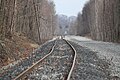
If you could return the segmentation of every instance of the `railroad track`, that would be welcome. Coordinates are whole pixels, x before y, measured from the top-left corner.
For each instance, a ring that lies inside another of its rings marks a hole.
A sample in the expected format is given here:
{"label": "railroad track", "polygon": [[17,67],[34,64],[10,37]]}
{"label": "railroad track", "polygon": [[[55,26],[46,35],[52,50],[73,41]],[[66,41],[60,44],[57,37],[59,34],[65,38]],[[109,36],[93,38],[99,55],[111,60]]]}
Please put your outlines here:
{"label": "railroad track", "polygon": [[[26,77],[26,75],[29,76],[28,74],[33,71],[34,71],[34,69],[40,65],[43,61],[51,55],[52,55],[52,54],[54,51],[57,44],[57,40],[56,39],[55,43],[49,53],[50,54],[46,54],[45,56],[35,63],[30,67],[18,75],[14,80],[24,80]],[[72,74],[73,69],[74,69],[76,58],[76,51],[74,47],[73,47],[71,43],[70,45],[70,42],[64,39],[62,39],[66,42],[67,46],[68,44],[69,46],[72,50],[73,51],[72,56],[74,56],[70,59],[72,59],[72,62],[70,68],[69,67],[70,71],[69,69],[66,77],[65,80],[70,80],[70,78]]]}
{"label": "railroad track", "polygon": [[[111,75],[110,77],[109,63],[105,60],[99,58],[96,54],[96,52],[94,52],[88,49],[78,45],[72,42],[70,42],[61,38],[47,43],[38,49],[26,60],[12,68],[10,69],[13,69],[0,76],[0,80],[89,80],[119,80],[119,78],[113,79]],[[77,49],[77,53],[76,55],[76,51]]]}

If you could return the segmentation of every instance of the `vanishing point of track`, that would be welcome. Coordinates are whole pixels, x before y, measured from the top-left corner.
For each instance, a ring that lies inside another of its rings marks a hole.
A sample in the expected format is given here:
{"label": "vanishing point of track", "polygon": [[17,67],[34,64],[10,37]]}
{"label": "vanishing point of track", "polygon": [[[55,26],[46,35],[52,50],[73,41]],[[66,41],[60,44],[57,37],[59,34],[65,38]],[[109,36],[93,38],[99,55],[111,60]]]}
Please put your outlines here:
{"label": "vanishing point of track", "polygon": [[[56,45],[57,39],[56,39],[53,46],[52,47],[49,53],[42,58],[38,61],[36,62],[30,67],[18,75],[14,80],[20,80],[20,79],[25,77],[25,75],[32,71],[32,69],[33,71],[35,67],[39,66],[39,62],[40,63],[53,53],[54,50]],[[67,79],[65,80],[70,80],[70,78],[72,74],[75,64],[76,60],[76,50],[70,42],[64,39],[63,39],[66,43],[67,44],[69,45],[72,50],[74,54],[73,53],[74,57],[73,55],[72,65],[67,75]]]}

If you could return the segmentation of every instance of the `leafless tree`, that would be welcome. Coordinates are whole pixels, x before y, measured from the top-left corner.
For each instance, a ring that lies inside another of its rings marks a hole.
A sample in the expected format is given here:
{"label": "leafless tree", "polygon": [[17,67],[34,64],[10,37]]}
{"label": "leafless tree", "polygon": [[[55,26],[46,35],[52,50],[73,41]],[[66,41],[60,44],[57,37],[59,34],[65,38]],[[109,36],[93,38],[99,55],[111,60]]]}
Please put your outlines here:
{"label": "leafless tree", "polygon": [[[120,1],[118,0],[90,0],[85,6],[83,9],[82,16],[82,21],[78,20],[78,25],[79,23],[81,24],[77,26],[84,31],[82,32],[86,32],[83,29],[84,26],[85,30],[89,29],[90,30],[91,38],[97,40],[107,41],[114,42],[120,42],[120,8],[119,4],[120,6]],[[81,15],[78,15],[78,19],[79,17]],[[83,26],[82,28],[80,27]]]}

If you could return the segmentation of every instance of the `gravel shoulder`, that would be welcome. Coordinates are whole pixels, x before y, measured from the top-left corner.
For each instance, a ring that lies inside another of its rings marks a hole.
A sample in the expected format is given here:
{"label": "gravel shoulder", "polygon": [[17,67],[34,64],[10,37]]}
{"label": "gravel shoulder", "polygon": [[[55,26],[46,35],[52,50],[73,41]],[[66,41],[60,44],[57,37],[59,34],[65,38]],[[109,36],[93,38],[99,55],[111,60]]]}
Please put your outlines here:
{"label": "gravel shoulder", "polygon": [[95,52],[96,52],[100,59],[105,59],[110,63],[112,64],[110,66],[111,70],[111,76],[116,76],[120,77],[120,44],[114,43],[105,42],[99,41],[95,41],[84,37],[74,36],[66,36],[65,38],[80,45],[81,46],[91,50]]}

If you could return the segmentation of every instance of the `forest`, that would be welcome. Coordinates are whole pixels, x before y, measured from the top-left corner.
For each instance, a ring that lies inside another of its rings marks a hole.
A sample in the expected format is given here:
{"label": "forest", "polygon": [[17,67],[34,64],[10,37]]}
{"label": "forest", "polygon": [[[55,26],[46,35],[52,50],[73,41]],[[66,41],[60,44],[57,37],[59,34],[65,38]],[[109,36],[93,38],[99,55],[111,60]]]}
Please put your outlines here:
{"label": "forest", "polygon": [[41,44],[48,40],[53,38],[55,26],[55,5],[53,1],[49,0],[0,0],[0,63],[4,65],[2,62],[10,62],[14,60],[18,60],[18,59],[22,58],[27,55],[31,52],[32,52],[35,47],[39,44]]}
{"label": "forest", "polygon": [[77,34],[82,36],[89,35],[90,37],[91,38],[95,40],[110,42],[120,42],[120,0],[91,0],[87,3],[86,3],[83,9],[82,14],[80,13],[78,14],[77,21]]}

